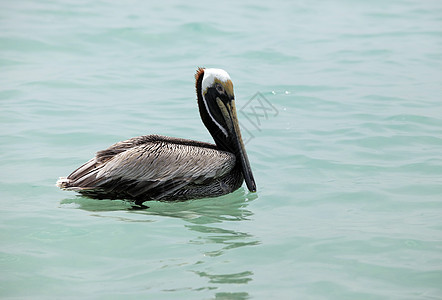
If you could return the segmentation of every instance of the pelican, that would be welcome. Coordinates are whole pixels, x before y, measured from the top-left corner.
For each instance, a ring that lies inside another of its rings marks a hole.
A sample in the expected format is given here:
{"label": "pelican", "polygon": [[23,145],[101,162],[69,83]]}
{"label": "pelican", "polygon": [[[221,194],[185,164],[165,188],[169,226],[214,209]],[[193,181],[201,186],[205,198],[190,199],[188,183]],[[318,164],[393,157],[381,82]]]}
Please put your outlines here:
{"label": "pelican", "polygon": [[95,156],[66,177],[60,177],[56,184],[60,189],[75,191],[85,196],[98,199],[123,199],[134,200],[136,205],[143,207],[143,202],[151,200],[167,201],[172,200],[185,200],[221,196],[237,190],[245,180],[248,190],[252,192],[256,192],[256,185],[241,135],[235,107],[235,100],[232,80],[225,70],[210,68],[198,68],[195,75],[197,99],[201,119],[214,140],[215,144],[185,139],[154,135],[139,136],[115,144],[104,150],[97,152]]}

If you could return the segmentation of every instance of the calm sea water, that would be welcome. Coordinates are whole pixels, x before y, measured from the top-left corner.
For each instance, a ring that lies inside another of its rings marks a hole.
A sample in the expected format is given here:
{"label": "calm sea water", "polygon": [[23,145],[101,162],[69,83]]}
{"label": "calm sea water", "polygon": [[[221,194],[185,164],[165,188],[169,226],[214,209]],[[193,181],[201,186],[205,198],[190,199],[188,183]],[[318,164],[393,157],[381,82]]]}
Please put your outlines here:
{"label": "calm sea water", "polygon": [[[213,2],[166,1],[155,4],[141,1],[18,1],[0,2],[0,227],[0,298],[165,299],[387,299],[442,299],[442,5],[441,1],[321,1]],[[118,141],[139,135],[156,133],[211,142],[211,137],[200,121],[196,103],[193,74],[198,66],[225,68],[234,80],[239,118],[259,192],[252,194],[244,187],[227,196],[176,203],[151,202],[147,211],[130,211],[130,202],[89,200],[55,188],[57,177],[65,176],[100,150]]]}

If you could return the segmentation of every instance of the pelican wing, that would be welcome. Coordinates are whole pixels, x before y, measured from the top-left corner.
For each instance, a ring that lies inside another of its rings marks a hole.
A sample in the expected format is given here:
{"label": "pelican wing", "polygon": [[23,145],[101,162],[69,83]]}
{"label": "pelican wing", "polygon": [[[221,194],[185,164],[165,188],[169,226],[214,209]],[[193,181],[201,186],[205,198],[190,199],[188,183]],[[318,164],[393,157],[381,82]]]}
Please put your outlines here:
{"label": "pelican wing", "polygon": [[152,135],[134,138],[120,142],[100,152],[92,159],[69,175],[60,185],[64,188],[86,192],[96,190],[101,190],[118,195],[126,194],[132,197],[138,197],[145,194],[150,194],[157,198],[162,198],[189,184],[200,184],[209,179],[215,179],[224,175],[231,171],[235,165],[235,156],[229,152],[217,150],[215,145],[200,142]]}

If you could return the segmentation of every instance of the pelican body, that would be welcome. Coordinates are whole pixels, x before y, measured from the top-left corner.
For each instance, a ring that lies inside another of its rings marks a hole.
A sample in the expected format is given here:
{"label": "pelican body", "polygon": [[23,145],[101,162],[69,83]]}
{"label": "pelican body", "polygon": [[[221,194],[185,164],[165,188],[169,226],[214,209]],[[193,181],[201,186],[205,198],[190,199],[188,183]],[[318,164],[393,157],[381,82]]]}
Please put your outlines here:
{"label": "pelican body", "polygon": [[92,198],[103,199],[129,199],[141,206],[144,201],[155,200],[184,200],[218,196],[230,193],[239,188],[245,179],[249,191],[256,192],[256,186],[250,165],[241,136],[236,112],[233,85],[229,75],[224,70],[199,68],[195,74],[197,99],[201,118],[216,144],[207,143],[191,140],[155,135],[140,136],[116,143],[107,149],[97,152],[96,156],[71,173],[68,177],[61,177],[56,184],[62,189],[75,191]]}

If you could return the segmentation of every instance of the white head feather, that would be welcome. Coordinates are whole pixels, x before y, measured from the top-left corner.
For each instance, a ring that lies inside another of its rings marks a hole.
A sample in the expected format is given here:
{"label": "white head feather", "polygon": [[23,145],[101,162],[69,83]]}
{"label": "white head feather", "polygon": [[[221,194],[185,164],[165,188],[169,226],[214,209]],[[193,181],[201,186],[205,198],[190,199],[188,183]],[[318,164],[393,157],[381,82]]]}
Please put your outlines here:
{"label": "white head feather", "polygon": [[202,82],[202,92],[204,95],[207,90],[207,88],[213,85],[216,78],[222,82],[226,82],[229,80],[231,80],[229,75],[225,70],[212,68],[206,68],[208,69],[204,69],[204,76]]}

